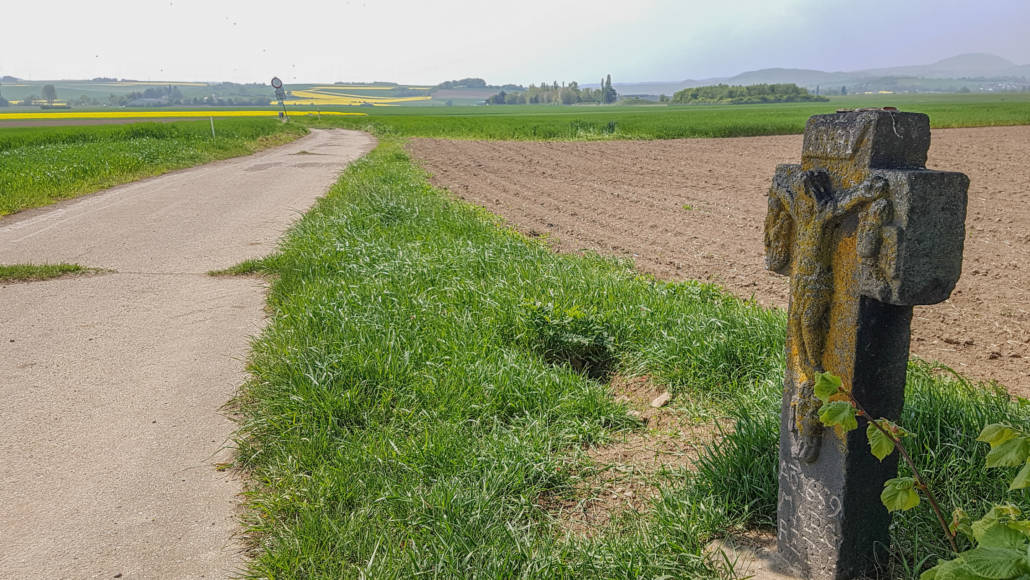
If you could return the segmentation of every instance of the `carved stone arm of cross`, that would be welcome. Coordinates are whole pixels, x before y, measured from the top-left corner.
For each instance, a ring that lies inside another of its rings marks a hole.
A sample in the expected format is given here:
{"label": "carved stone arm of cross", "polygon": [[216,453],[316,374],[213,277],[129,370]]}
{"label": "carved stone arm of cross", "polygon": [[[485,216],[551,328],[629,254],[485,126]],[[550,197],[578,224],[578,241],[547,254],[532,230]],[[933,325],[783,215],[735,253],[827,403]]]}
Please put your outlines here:
{"label": "carved stone arm of cross", "polygon": [[881,176],[874,176],[857,186],[840,192],[835,198],[832,210],[833,217],[840,218],[849,214],[861,206],[878,200],[887,198],[889,194],[889,182]]}
{"label": "carved stone arm of cross", "polygon": [[794,189],[793,182],[793,175],[789,170],[791,166],[777,167],[777,172],[774,178],[773,183],[768,193],[770,210],[784,210],[792,216],[796,216],[798,212],[797,201],[797,194]]}

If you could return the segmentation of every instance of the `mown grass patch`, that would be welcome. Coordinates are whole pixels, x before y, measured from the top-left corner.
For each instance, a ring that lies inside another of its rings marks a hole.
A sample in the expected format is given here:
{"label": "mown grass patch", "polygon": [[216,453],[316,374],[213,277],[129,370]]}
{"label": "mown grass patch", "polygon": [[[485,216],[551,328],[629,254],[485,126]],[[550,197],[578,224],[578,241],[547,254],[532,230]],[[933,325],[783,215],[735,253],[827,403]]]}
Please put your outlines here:
{"label": "mown grass patch", "polygon": [[[252,380],[240,398],[239,464],[253,476],[248,519],[258,553],[249,570],[255,576],[284,577],[705,577],[717,574],[701,555],[710,539],[734,529],[772,525],[775,511],[777,402],[783,369],[784,315],[699,283],[668,283],[634,273],[629,263],[592,255],[555,255],[541,242],[527,239],[483,211],[454,200],[432,187],[395,140],[385,139],[373,153],[352,165],[331,192],[291,230],[275,258],[246,268],[276,273],[270,295],[271,323],[253,345]],[[570,496],[592,467],[581,450],[611,441],[614,434],[643,428],[611,395],[603,378],[614,371],[621,376],[647,375],[690,402],[699,421],[722,416],[737,418],[736,427],[704,454],[700,468],[665,474],[667,486],[647,513],[625,515],[590,537],[568,534],[545,508],[541,498]],[[999,488],[995,477],[973,467],[951,472],[979,452],[973,423],[1005,416],[1026,421],[1030,413],[1001,394],[961,389],[933,368],[915,364],[905,425],[921,434],[919,459],[945,482],[954,501],[987,502]],[[935,555],[940,545],[921,514],[905,514],[894,524],[898,565]]]}
{"label": "mown grass patch", "polygon": [[63,127],[0,128],[0,216],[70,198],[122,183],[220,159],[252,153],[261,149],[285,143],[306,133],[306,129],[296,124],[284,124],[272,119],[221,119],[215,122],[217,137],[212,137],[209,121]]}
{"label": "mown grass patch", "polygon": [[0,282],[16,282],[39,281],[51,279],[74,274],[82,274],[94,271],[75,264],[58,263],[60,264],[26,264],[0,265]]}

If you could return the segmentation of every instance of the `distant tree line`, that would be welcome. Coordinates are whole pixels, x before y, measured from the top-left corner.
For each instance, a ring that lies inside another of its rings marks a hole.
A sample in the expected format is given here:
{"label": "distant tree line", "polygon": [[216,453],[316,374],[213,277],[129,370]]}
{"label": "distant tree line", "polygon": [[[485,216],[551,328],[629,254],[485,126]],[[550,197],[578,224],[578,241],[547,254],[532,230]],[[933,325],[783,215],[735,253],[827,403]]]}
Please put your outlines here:
{"label": "distant tree line", "polygon": [[509,92],[504,90],[486,99],[487,104],[498,105],[535,104],[553,104],[570,105],[580,103],[614,103],[618,97],[617,93],[611,84],[611,75],[601,81],[601,87],[597,89],[580,88],[577,82],[573,81],[559,85],[557,81],[550,83],[530,84],[528,88]]}
{"label": "distant tree line", "polygon": [[[57,94],[55,86],[51,84],[47,84],[42,87],[42,97],[34,94],[25,95],[20,103],[15,102],[15,104],[19,104],[23,106],[34,106],[41,100],[45,100],[46,104],[42,105],[43,108],[68,108],[66,104],[54,105],[57,98]],[[5,107],[13,103],[1,97],[0,98],[0,106]]]}
{"label": "distant tree line", "polygon": [[791,83],[782,83],[778,84],[759,84],[747,86],[735,86],[723,84],[690,88],[675,92],[670,102],[684,104],[698,103],[705,104],[742,104],[792,102],[829,101],[826,97],[810,94],[808,90]]}
{"label": "distant tree line", "polygon": [[480,78],[465,78],[462,79],[446,81],[438,84],[436,88],[443,89],[460,89],[465,88],[469,89],[482,88],[487,88],[487,84],[485,80]]}

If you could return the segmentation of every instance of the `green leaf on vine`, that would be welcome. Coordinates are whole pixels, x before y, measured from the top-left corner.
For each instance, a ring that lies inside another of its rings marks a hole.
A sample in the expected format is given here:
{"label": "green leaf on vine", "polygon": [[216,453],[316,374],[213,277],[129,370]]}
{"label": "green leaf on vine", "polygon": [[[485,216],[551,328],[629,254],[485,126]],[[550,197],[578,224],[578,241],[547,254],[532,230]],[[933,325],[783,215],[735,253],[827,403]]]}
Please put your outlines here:
{"label": "green leaf on vine", "polygon": [[1030,538],[1030,521],[1026,520],[1019,520],[1017,521],[1009,521],[1007,525],[1012,529],[1017,531],[1027,538]]}
{"label": "green leaf on vine", "polygon": [[988,443],[994,448],[1003,443],[1014,438],[1020,434],[1011,427],[1003,423],[996,423],[985,426],[980,435],[978,436],[977,441]]}
{"label": "green leaf on vine", "polygon": [[839,393],[842,385],[842,380],[831,373],[826,372],[818,374],[814,387],[814,394],[824,403],[828,403],[831,397]]}
{"label": "green leaf on vine", "polygon": [[893,440],[877,428],[876,424],[880,425],[885,430],[892,432],[892,423],[885,419],[879,419],[874,422],[870,422],[867,427],[867,437],[871,452],[878,460],[882,461],[894,451],[895,445]]}
{"label": "green leaf on vine", "polygon": [[919,494],[915,488],[915,482],[914,478],[908,477],[899,477],[887,481],[884,485],[884,489],[881,495],[881,500],[884,506],[890,511],[905,511],[917,506],[920,502]]}
{"label": "green leaf on vine", "polygon": [[961,533],[971,540],[973,540],[974,536],[971,524],[971,519],[967,513],[961,508],[956,508],[953,512],[953,517],[952,522],[949,527],[950,532],[954,535]]}
{"label": "green leaf on vine", "polygon": [[1026,571],[1025,551],[1007,548],[989,547],[982,545],[959,555],[968,570],[981,577],[991,579],[1007,579],[1012,578]]}
{"label": "green leaf on vine", "polygon": [[1025,549],[1027,538],[1021,531],[1012,527],[1006,523],[996,522],[982,530],[980,534],[976,538],[979,545],[983,547],[1018,549]]}
{"label": "green leaf on vine", "polygon": [[971,527],[974,537],[977,542],[983,542],[985,538],[994,527],[998,525],[1007,525],[1017,530],[1021,530],[1019,526],[1024,521],[1016,519],[1022,514],[1018,507],[1006,504],[1007,505],[995,505],[980,519],[972,523]]}
{"label": "green leaf on vine", "polygon": [[964,566],[964,562],[960,559],[956,559],[948,561],[939,560],[938,565],[924,572],[920,575],[919,580],[983,580],[983,578],[975,575]]}
{"label": "green leaf on vine", "polygon": [[1008,467],[1017,466],[1025,463],[1030,456],[1030,439],[1023,437],[1012,437],[995,446],[992,446],[992,450],[988,453],[986,460],[986,467]]}
{"label": "green leaf on vine", "polygon": [[858,425],[856,415],[856,409],[851,403],[843,401],[835,401],[824,404],[819,411],[819,418],[822,423],[827,426],[840,426],[846,432],[856,429]]}
{"label": "green leaf on vine", "polygon": [[1009,488],[1010,491],[1030,487],[1030,459],[1028,459],[1016,476]]}

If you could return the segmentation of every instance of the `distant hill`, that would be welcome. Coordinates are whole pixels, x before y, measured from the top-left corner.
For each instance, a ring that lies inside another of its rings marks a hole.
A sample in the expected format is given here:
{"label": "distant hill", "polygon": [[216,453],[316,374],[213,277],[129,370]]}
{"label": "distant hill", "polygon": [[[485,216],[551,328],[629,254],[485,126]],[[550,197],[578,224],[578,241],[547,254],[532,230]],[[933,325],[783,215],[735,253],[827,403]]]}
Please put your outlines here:
{"label": "distant hill", "polygon": [[682,89],[719,84],[740,85],[793,83],[813,91],[818,88],[824,95],[838,93],[843,86],[850,92],[873,92],[885,90],[899,92],[943,92],[967,89],[973,91],[1030,90],[1030,64],[1018,65],[1000,56],[983,53],[971,53],[959,55],[924,65],[912,65],[844,72],[830,72],[808,69],[772,68],[744,72],[734,76],[668,82],[614,83],[615,87],[621,95],[671,95]]}
{"label": "distant hill", "polygon": [[1012,76],[1013,69],[1018,68],[1014,63],[996,55],[981,53],[970,53],[949,58],[927,65],[904,66],[860,71],[858,73],[868,76],[912,76],[930,78],[979,78],[996,77],[1000,78]]}

